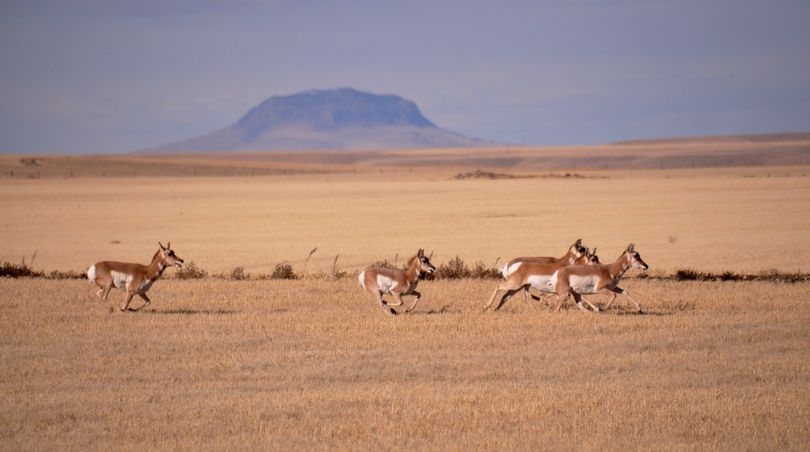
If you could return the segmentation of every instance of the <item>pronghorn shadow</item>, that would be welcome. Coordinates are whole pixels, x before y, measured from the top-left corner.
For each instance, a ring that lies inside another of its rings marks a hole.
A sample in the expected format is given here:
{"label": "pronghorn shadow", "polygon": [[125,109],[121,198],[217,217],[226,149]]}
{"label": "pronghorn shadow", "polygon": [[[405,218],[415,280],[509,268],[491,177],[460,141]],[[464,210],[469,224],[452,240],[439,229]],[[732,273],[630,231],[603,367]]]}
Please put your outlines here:
{"label": "pronghorn shadow", "polygon": [[146,314],[157,315],[220,315],[218,316],[235,314],[239,311],[223,309],[210,310],[204,309],[200,310],[190,309],[170,309],[166,310],[153,310],[145,311]]}
{"label": "pronghorn shadow", "polygon": [[664,317],[671,316],[676,314],[676,312],[652,311],[653,312],[647,311],[640,312],[634,311],[627,311],[607,312],[603,311],[603,313],[611,314],[619,316],[623,316],[654,317]]}
{"label": "pronghorn shadow", "polygon": [[458,313],[462,312],[458,309],[451,309],[449,304],[438,309],[434,309],[423,311],[413,311],[407,314],[412,315],[432,315],[452,313]]}

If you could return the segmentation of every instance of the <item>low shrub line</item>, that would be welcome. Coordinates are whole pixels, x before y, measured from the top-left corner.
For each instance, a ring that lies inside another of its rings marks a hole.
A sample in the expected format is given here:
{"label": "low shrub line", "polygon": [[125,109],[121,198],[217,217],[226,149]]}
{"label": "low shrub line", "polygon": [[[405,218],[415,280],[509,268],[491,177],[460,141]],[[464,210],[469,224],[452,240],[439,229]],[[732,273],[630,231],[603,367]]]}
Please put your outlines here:
{"label": "low shrub line", "polygon": [[[295,271],[290,263],[278,263],[271,273],[249,273],[241,266],[233,268],[230,272],[211,273],[197,266],[193,260],[166,278],[183,280],[208,278],[239,281],[248,280],[279,280],[322,279],[326,278],[337,279],[356,276],[356,272],[341,271],[337,267],[337,256],[330,272],[304,275]],[[728,271],[718,272],[706,272],[690,269],[680,269],[671,275],[651,275],[644,273],[633,278],[638,279],[684,281],[767,281],[787,283],[796,283],[810,281],[810,273],[794,272],[780,272],[776,270],[769,270],[754,274],[739,273]],[[486,266],[481,260],[469,267],[460,257],[456,257],[437,266],[435,275],[423,275],[423,280],[483,279],[499,280],[502,276],[498,268]],[[24,262],[17,264],[2,261],[0,265],[0,278],[35,278],[59,280],[86,279],[86,271],[63,271],[55,270],[48,272],[33,269]],[[397,264],[385,260],[373,263],[370,267],[397,268]]]}

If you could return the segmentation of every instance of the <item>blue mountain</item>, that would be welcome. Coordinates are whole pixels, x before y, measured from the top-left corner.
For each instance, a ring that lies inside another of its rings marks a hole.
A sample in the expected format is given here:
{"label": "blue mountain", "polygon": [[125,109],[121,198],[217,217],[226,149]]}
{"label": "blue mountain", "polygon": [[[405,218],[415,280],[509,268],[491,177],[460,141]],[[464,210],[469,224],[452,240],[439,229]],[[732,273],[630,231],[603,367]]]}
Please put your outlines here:
{"label": "blue mountain", "polygon": [[233,125],[206,135],[165,145],[149,151],[156,152],[172,152],[306,150],[375,149],[446,147],[465,147],[489,145],[493,143],[466,137],[440,128],[423,116],[415,103],[395,95],[378,95],[347,88],[308,91],[291,95],[270,97],[249,111]]}

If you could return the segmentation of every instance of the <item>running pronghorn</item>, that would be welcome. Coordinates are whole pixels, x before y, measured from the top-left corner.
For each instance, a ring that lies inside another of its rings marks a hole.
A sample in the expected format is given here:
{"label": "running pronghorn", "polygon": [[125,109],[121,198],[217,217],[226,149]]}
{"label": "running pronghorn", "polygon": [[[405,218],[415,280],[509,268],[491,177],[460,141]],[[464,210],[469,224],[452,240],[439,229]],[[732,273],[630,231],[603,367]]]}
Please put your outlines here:
{"label": "running pronghorn", "polygon": [[159,242],[159,249],[153,257],[149,265],[108,261],[99,262],[89,267],[87,271],[88,279],[99,287],[96,295],[107,301],[109,293],[113,286],[126,292],[126,297],[120,309],[124,311],[128,310],[132,298],[137,294],[146,302],[140,307],[131,311],[138,311],[149,305],[151,301],[146,294],[154,282],[159,279],[166,268],[170,266],[181,267],[184,261],[169,248],[172,243],[168,242],[166,248]]}
{"label": "running pronghorn", "polygon": [[[609,264],[578,266],[572,266],[559,269],[552,277],[550,282],[558,296],[558,305],[556,309],[558,312],[569,296],[573,295],[579,309],[586,310],[581,304],[583,294],[605,294],[614,296],[603,309],[608,309],[618,294],[625,294],[632,302],[640,314],[642,311],[640,305],[623,289],[617,286],[626,271],[632,268],[647,270],[648,266],[642,259],[639,253],[634,250],[632,242],[617,260]],[[594,311],[600,310],[585,300]]]}
{"label": "running pronghorn", "polygon": [[[360,287],[374,294],[381,307],[390,315],[396,315],[396,311],[390,307],[403,305],[402,296],[413,295],[417,297],[412,305],[406,312],[412,311],[421,299],[421,293],[415,290],[422,272],[430,274],[435,273],[435,268],[424,254],[424,249],[419,249],[416,255],[411,258],[404,269],[369,268],[361,272],[358,276]],[[383,300],[383,294],[392,294],[397,304],[389,304]]]}
{"label": "running pronghorn", "polygon": [[567,260],[572,256],[576,256],[575,259],[579,259],[586,255],[587,248],[582,245],[582,239],[579,239],[570,246],[566,253],[561,258],[549,257],[521,257],[515,258],[510,261],[501,268],[501,272],[505,280],[517,268],[517,264],[524,262],[545,263],[555,263],[561,261]]}
{"label": "running pronghorn", "polygon": [[554,290],[550,283],[552,275],[559,269],[573,264],[588,255],[588,250],[580,245],[582,240],[578,240],[561,259],[551,263],[535,262],[517,262],[507,268],[508,275],[505,281],[498,285],[485,307],[485,311],[489,308],[500,292],[504,292],[494,310],[498,310],[511,296],[521,290],[526,290],[530,287],[541,292],[553,294]]}

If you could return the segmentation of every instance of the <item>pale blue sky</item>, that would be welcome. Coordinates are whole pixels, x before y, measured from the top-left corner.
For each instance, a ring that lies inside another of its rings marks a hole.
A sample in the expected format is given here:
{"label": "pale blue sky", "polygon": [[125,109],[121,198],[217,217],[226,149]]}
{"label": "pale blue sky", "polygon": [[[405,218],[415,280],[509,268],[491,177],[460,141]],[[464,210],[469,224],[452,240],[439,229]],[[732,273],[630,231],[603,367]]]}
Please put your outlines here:
{"label": "pale blue sky", "polygon": [[602,143],[625,139],[696,135],[810,130],[810,1],[630,1],[388,1],[187,0],[173,1],[73,0],[1,1],[0,6],[0,152],[123,152],[187,138],[228,126],[266,97],[313,89],[349,87],[381,94],[396,94],[415,101],[429,119],[441,127],[475,137],[507,143],[545,145]]}

